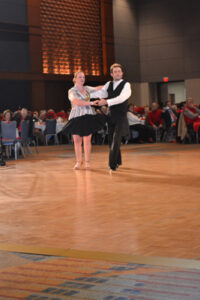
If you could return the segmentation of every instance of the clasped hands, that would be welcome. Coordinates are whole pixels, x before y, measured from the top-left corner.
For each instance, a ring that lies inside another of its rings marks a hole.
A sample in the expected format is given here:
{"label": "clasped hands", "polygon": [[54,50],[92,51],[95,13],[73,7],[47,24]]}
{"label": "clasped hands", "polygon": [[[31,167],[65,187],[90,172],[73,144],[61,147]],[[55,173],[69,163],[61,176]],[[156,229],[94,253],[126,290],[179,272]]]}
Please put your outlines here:
{"label": "clasped hands", "polygon": [[107,100],[103,99],[101,99],[93,101],[93,105],[96,106],[102,106],[107,105]]}

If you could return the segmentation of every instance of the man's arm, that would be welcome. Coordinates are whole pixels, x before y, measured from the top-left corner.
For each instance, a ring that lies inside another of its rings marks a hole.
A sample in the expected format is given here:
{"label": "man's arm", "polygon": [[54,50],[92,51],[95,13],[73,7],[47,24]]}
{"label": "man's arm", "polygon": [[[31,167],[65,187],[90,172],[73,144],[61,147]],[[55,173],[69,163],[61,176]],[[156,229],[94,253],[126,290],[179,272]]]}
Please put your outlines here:
{"label": "man's arm", "polygon": [[[130,83],[127,82],[124,87],[120,95],[114,98],[105,100],[106,99],[100,99],[99,104],[100,105],[105,105],[107,104],[110,108],[110,106],[120,104],[126,101],[131,95],[131,88]],[[103,98],[102,96],[101,98]]]}
{"label": "man's arm", "polygon": [[85,87],[88,91],[90,93],[95,92],[100,90],[105,86],[102,85],[100,86],[93,87],[91,86],[85,86]]}
{"label": "man's arm", "polygon": [[108,96],[107,90],[109,85],[109,82],[107,82],[100,90],[92,91],[90,93],[90,97],[93,98],[107,98]]}

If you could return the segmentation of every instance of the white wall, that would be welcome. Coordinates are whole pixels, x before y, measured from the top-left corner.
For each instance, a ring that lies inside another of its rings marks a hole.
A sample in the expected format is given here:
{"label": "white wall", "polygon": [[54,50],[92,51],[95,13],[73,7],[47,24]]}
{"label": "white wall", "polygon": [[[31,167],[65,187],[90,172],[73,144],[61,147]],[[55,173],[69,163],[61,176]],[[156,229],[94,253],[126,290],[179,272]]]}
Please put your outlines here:
{"label": "white wall", "polygon": [[170,83],[169,81],[168,86],[168,94],[175,94],[175,103],[179,103],[185,101],[186,95],[186,93],[185,82],[174,82]]}
{"label": "white wall", "polygon": [[192,97],[194,100],[195,104],[200,104],[200,78],[196,78],[194,79],[189,79],[185,80],[186,92],[186,96],[188,97]]}

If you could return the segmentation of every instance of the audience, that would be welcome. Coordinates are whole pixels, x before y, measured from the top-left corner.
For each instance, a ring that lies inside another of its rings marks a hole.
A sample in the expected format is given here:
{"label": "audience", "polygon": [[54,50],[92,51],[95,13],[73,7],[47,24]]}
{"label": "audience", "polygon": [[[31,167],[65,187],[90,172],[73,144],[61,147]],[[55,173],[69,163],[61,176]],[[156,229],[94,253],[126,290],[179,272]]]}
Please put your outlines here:
{"label": "audience", "polygon": [[[194,125],[198,128],[200,128],[200,109],[194,103],[193,98],[188,98],[186,102],[182,102],[177,105],[173,104],[169,101],[165,104],[163,110],[160,109],[158,102],[153,102],[150,110],[150,106],[138,107],[132,104],[129,104],[127,113],[127,117],[130,129],[131,137],[133,132],[137,132],[139,136],[136,141],[142,142],[155,142],[158,133],[161,133],[161,140],[162,142],[163,133],[168,133],[172,129],[176,133],[174,136],[178,142],[181,142],[178,134],[177,133],[178,124],[184,122],[189,134],[193,131],[195,134]],[[16,121],[17,127],[20,135],[22,121],[26,120],[30,121],[30,129],[29,136],[34,135],[39,140],[40,144],[44,144],[45,140],[42,126],[45,126],[46,119],[56,119],[58,127],[62,128],[62,123],[67,122],[70,111],[69,109],[66,113],[63,109],[56,113],[54,109],[52,109],[29,112],[27,108],[23,108],[12,112],[8,109],[0,114],[0,120],[7,122]],[[93,141],[97,141],[97,143],[101,143],[104,141],[107,134],[107,124],[105,128],[98,132],[94,136]],[[109,114],[109,109],[106,105],[100,108],[96,108],[97,113]],[[179,116],[183,116],[182,117],[179,123]],[[190,140],[196,142],[195,138]],[[167,141],[164,137],[163,140]],[[108,122],[109,124],[109,117]]]}

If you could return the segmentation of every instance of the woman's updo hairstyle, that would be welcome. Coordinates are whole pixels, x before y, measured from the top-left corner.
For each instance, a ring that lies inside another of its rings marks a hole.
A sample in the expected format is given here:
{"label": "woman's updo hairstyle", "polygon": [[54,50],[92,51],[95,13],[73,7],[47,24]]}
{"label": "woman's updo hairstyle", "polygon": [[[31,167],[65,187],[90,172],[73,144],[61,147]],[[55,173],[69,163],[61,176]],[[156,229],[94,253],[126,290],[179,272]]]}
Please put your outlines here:
{"label": "woman's updo hairstyle", "polygon": [[79,73],[83,73],[83,74],[85,73],[81,70],[78,71],[74,73],[73,82],[75,85],[75,80],[77,77]]}

